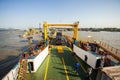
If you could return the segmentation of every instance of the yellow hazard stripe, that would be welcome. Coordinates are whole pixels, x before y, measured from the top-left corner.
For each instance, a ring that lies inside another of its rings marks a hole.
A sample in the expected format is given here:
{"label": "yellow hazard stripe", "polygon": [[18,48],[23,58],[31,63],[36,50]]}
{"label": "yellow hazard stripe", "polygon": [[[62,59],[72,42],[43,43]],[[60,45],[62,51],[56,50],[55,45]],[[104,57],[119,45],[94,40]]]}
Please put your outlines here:
{"label": "yellow hazard stripe", "polygon": [[69,80],[69,78],[67,70],[64,59],[62,56],[62,61],[64,66],[64,70],[66,75],[66,80]]}
{"label": "yellow hazard stripe", "polygon": [[46,80],[47,77],[48,67],[50,56],[48,54],[48,60],[47,61],[45,73],[44,78],[44,80]]}

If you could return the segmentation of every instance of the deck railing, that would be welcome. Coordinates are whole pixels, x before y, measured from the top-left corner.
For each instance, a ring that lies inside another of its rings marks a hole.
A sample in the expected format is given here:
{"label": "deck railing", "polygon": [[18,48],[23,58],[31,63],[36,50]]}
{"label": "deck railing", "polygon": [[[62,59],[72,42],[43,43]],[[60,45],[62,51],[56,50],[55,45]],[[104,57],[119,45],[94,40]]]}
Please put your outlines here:
{"label": "deck railing", "polygon": [[99,44],[100,45],[114,54],[119,57],[120,57],[120,50],[115,48],[108,44],[104,42],[100,41]]}
{"label": "deck railing", "polygon": [[[115,48],[108,44],[104,42],[100,41],[96,41],[92,39],[90,40],[91,39],[86,39],[78,38],[78,45],[80,45],[80,42],[87,43],[88,42],[97,43],[100,47],[101,45],[101,49],[102,48],[110,53],[111,55],[112,56],[120,62],[120,50]],[[72,37],[70,35],[68,36],[67,36],[70,41],[72,41]]]}

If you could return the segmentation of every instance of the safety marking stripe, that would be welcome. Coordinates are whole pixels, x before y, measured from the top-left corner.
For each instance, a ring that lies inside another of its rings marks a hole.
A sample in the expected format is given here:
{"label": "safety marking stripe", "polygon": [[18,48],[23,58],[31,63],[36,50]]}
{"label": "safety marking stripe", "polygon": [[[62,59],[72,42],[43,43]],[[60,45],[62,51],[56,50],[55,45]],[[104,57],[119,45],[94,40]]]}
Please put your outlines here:
{"label": "safety marking stripe", "polygon": [[67,70],[64,59],[62,56],[62,61],[64,66],[64,70],[66,75],[66,80],[69,80],[69,78]]}
{"label": "safety marking stripe", "polygon": [[48,54],[48,60],[47,61],[45,73],[44,78],[44,80],[46,80],[47,77],[48,67],[50,56]]}

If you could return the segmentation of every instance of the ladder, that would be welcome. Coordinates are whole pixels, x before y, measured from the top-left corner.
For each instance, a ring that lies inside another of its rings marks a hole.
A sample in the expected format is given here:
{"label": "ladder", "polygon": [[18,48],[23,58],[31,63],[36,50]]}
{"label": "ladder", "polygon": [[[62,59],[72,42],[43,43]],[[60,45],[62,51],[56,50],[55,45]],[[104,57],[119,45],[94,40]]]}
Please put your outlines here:
{"label": "ladder", "polygon": [[26,72],[27,72],[27,66],[28,54],[27,53],[23,53],[21,57],[20,56],[19,64],[19,68],[18,73],[17,80],[24,80]]}

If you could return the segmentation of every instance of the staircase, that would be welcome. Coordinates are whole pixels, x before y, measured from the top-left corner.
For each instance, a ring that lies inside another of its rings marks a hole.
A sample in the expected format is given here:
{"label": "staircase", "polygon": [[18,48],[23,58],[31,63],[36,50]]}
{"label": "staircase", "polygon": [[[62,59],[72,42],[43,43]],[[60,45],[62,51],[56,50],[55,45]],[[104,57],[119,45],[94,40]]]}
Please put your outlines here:
{"label": "staircase", "polygon": [[17,80],[24,80],[25,79],[25,75],[27,71],[27,66],[28,54],[24,54],[24,52],[20,58],[19,63],[19,68],[18,73]]}

